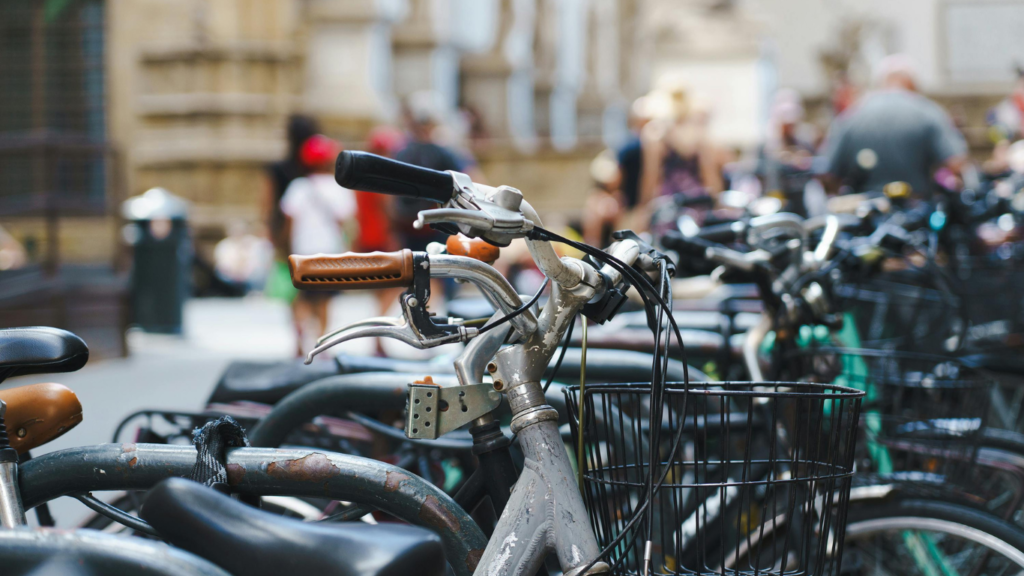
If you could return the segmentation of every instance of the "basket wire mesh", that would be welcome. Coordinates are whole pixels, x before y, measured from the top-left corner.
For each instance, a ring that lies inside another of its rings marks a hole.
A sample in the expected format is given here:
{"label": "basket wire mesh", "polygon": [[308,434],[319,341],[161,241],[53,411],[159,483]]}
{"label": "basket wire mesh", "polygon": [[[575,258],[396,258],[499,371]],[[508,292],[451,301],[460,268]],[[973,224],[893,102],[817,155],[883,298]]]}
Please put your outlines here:
{"label": "basket wire mesh", "polygon": [[989,255],[961,259],[951,265],[951,270],[958,282],[958,292],[963,298],[966,315],[970,325],[965,338],[966,347],[978,350],[995,350],[1024,347],[1024,282],[1024,246],[1007,244]]}
{"label": "basket wire mesh", "polygon": [[[651,427],[651,384],[587,385],[584,395],[584,496],[600,545],[609,546],[637,514],[646,514],[641,528],[624,536],[608,558],[616,574],[642,574],[648,528],[651,534],[653,574],[838,574],[862,392],[838,386],[807,383],[731,383],[667,384],[659,428]],[[565,389],[574,440],[579,442],[579,387]],[[664,482],[645,507],[643,502],[652,471],[655,482],[664,476]],[[659,462],[649,465],[653,437]]]}
{"label": "basket wire mesh", "polygon": [[928,481],[970,487],[974,482],[975,463],[984,433],[994,382],[984,374],[948,357],[883,350],[811,346],[794,353],[788,360],[786,376],[804,381],[841,385],[864,391],[866,395],[861,421],[861,439],[857,459],[859,475],[884,477],[888,480]]}
{"label": "basket wire mesh", "polygon": [[962,345],[967,326],[961,299],[950,291],[891,279],[878,279],[869,282],[837,285],[834,289],[837,307],[847,312],[846,317],[852,320],[861,340],[860,345],[869,348],[882,348],[921,353],[941,353],[953,351]]}

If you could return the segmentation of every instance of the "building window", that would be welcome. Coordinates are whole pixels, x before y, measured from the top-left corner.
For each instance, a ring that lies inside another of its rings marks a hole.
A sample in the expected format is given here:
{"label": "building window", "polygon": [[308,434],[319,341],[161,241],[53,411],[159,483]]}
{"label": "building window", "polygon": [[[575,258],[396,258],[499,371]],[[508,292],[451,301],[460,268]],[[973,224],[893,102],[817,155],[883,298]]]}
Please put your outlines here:
{"label": "building window", "polygon": [[2,0],[0,4],[0,183],[0,214],[24,214],[46,210],[100,212],[105,209],[109,175],[110,148],[107,141],[105,100],[105,8],[103,0]]}

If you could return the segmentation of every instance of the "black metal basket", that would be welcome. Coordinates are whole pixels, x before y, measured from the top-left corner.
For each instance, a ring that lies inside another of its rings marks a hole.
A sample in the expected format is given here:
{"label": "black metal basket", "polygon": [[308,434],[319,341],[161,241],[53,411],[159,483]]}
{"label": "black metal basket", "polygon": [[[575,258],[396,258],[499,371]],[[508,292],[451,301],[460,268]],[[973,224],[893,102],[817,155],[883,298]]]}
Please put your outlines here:
{"label": "black metal basket", "polygon": [[896,279],[912,279],[892,276],[887,279],[878,279],[863,283],[845,283],[834,286],[835,304],[839,310],[844,310],[854,323],[860,341],[851,344],[859,347],[880,348],[923,353],[945,353],[958,349],[963,343],[967,325],[962,299],[945,287],[935,287],[935,282],[903,282]]}
{"label": "black metal basket", "polygon": [[990,406],[993,382],[987,375],[949,357],[882,350],[827,347],[809,347],[795,353],[787,359],[784,373],[786,377],[813,382],[848,386],[865,392],[858,457],[858,474],[895,480],[929,481],[937,484],[971,486],[975,481],[972,475]]}
{"label": "black metal basket", "polygon": [[995,350],[1024,347],[1024,246],[1014,246],[1006,245],[1006,249],[985,256],[962,258],[950,266],[950,272],[958,282],[957,292],[962,296],[967,319],[970,325],[966,333],[965,344],[968,348],[979,350]]}
{"label": "black metal basket", "polygon": [[[651,384],[593,385],[585,386],[583,492],[599,542],[607,548],[619,538],[608,559],[616,574],[642,574],[650,529],[652,574],[838,574],[845,524],[862,392],[838,386],[806,383],[725,383],[667,384],[660,426],[651,426]],[[568,387],[566,393],[574,438],[579,442],[579,387]],[[651,471],[654,484],[664,481],[645,505]],[[650,466],[652,443],[656,448],[657,466]],[[632,519],[641,518],[623,535]]]}

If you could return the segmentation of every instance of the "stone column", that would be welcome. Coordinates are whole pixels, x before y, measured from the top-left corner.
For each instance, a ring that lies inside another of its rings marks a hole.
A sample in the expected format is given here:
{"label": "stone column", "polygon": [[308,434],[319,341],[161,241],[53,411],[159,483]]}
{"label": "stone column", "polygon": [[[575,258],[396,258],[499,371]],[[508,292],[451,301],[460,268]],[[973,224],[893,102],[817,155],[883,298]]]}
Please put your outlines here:
{"label": "stone column", "polygon": [[409,14],[394,30],[393,46],[395,93],[398,98],[404,98],[419,90],[432,90],[440,95],[448,113],[453,113],[458,105],[459,75],[459,53],[452,41],[452,28],[454,4],[451,0],[411,0]]}
{"label": "stone column", "polygon": [[395,119],[397,106],[392,87],[392,26],[408,12],[406,0],[380,0],[373,2],[362,0],[311,0],[307,6],[305,17],[306,34],[304,91],[302,97],[304,110],[319,117],[328,131],[346,138],[359,138],[375,123]]}
{"label": "stone column", "polygon": [[550,77],[549,130],[552,145],[557,149],[566,150],[575,146],[578,136],[578,119],[577,102],[586,74],[587,46],[587,0],[548,0],[549,12],[545,19],[554,24],[553,44],[554,54],[552,73]]}
{"label": "stone column", "polygon": [[622,56],[622,49],[620,41],[623,25],[619,0],[590,0],[587,16],[586,61],[586,73],[578,101],[578,123],[577,132],[580,138],[589,141],[604,141],[607,145],[616,146],[625,140],[627,129],[627,114],[629,101],[624,95],[623,81],[619,63]]}
{"label": "stone column", "polygon": [[489,136],[501,140],[509,140],[517,148],[526,152],[536,147],[533,104],[534,74],[533,46],[536,15],[536,0],[500,0],[497,39],[490,49],[482,53],[465,55],[461,63],[463,100],[480,114]]}

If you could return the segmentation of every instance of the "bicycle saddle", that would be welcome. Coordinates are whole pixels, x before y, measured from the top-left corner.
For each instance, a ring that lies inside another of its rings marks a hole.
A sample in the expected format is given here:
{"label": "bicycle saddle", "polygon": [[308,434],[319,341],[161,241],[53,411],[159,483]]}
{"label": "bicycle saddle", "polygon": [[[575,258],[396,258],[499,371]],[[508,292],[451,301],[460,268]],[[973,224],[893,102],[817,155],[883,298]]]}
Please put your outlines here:
{"label": "bicycle saddle", "polygon": [[295,360],[265,362],[237,361],[228,365],[208,399],[206,404],[245,401],[275,404],[287,395],[306,384],[332,376],[371,372],[383,372],[406,373],[418,376],[455,373],[451,361],[443,363],[418,361],[405,361],[386,358],[369,357],[340,354],[331,362],[314,362],[311,366]]}
{"label": "bicycle saddle", "polygon": [[88,348],[82,339],[68,331],[47,327],[20,327],[0,330],[0,379],[21,375],[44,373],[73,372],[83,367],[89,358]]}
{"label": "bicycle saddle", "polygon": [[60,436],[79,424],[83,420],[82,407],[75,393],[64,385],[53,383],[41,383],[0,390],[0,398],[7,406],[5,421],[9,436],[10,445],[20,454],[47,443]]}
{"label": "bicycle saddle", "polygon": [[20,528],[0,531],[0,565],[5,576],[230,576],[227,572],[208,561],[161,543],[129,537],[117,536],[91,530],[56,530],[32,528]]}
{"label": "bicycle saddle", "polygon": [[233,574],[315,574],[319,576],[401,576],[412,574],[423,576],[443,576],[447,566],[439,537],[423,528],[393,524],[376,526],[359,523],[307,523],[271,514],[245,505],[200,484],[179,478],[169,478],[150,491],[140,514],[171,544],[211,561]]}

